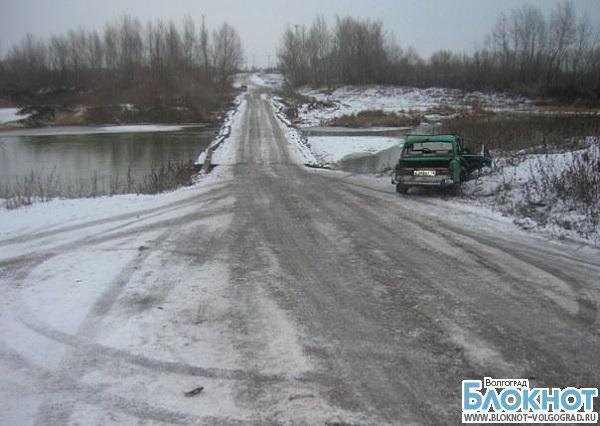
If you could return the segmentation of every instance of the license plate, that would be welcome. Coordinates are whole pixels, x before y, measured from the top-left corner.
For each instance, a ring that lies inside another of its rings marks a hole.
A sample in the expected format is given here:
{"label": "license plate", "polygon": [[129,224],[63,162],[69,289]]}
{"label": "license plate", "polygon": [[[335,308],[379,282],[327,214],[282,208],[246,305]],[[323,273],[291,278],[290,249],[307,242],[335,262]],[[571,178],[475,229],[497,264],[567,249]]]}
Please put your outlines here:
{"label": "license plate", "polygon": [[435,170],[414,170],[414,175],[417,176],[435,176],[436,174]]}

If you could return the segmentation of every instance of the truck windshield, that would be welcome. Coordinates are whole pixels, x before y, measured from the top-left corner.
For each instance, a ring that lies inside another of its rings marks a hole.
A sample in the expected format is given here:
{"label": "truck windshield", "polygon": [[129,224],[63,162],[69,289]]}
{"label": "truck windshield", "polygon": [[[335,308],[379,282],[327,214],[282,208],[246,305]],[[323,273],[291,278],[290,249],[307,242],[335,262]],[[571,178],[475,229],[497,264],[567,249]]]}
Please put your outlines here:
{"label": "truck windshield", "polygon": [[415,155],[430,154],[443,155],[452,154],[453,150],[452,142],[438,142],[426,141],[424,142],[414,142],[414,143],[405,145],[404,150],[405,155]]}

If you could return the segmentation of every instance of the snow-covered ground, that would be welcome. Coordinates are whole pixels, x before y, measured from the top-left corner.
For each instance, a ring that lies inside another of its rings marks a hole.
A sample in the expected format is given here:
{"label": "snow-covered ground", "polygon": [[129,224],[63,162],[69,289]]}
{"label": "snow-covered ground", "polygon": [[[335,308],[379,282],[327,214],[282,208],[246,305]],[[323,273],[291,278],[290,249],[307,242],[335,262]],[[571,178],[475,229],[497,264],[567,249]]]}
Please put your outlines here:
{"label": "snow-covered ground", "polygon": [[18,108],[0,108],[0,124],[3,124],[11,122],[20,120],[28,117],[28,115],[22,115],[18,114],[19,110]]}
{"label": "snow-covered ground", "polygon": [[[3,300],[0,304],[0,345],[3,354],[20,354],[12,361],[1,365],[0,424],[33,424],[36,417],[44,423],[53,419],[54,398],[69,399],[70,394],[92,401],[92,405],[78,404],[59,424],[132,424],[136,421],[126,413],[137,412],[154,419],[160,425],[176,418],[175,408],[197,416],[242,417],[249,415],[233,403],[233,382],[217,378],[199,377],[197,372],[208,368],[220,375],[240,368],[231,341],[222,337],[228,333],[227,323],[218,321],[199,327],[195,317],[203,315],[213,318],[223,314],[227,273],[220,264],[211,261],[198,268],[184,259],[190,256],[182,253],[168,260],[181,235],[202,230],[196,242],[201,246],[207,244],[201,235],[218,237],[231,218],[225,212],[231,209],[232,199],[212,200],[209,193],[226,180],[226,176],[214,174],[192,187],[154,196],[127,195],[84,200],[58,200],[0,213],[0,258],[4,265],[12,259],[28,258],[33,262],[26,275],[2,274]],[[183,392],[195,388],[200,383],[209,390],[199,406],[197,400],[183,398]],[[101,304],[111,299],[109,313],[102,325],[90,320]],[[214,216],[178,226],[174,225],[200,212],[215,212]],[[77,359],[86,354],[95,366],[91,371],[79,370]],[[65,384],[50,393],[45,390],[53,384]],[[71,367],[66,370],[60,361],[70,359]],[[152,302],[159,293],[165,296],[158,304]],[[163,228],[166,223],[174,226],[167,234]],[[197,312],[199,302],[206,307],[201,314]],[[121,289],[119,282],[128,282],[127,288]],[[22,286],[21,291],[7,291]]]}
{"label": "snow-covered ground", "polygon": [[[217,173],[199,177],[196,185],[189,187],[183,187],[174,191],[151,195],[144,195],[128,194],[76,199],[57,199],[46,202],[36,203],[16,209],[8,209],[0,208],[0,239],[9,239],[17,235],[47,231],[65,224],[75,226],[92,218],[101,222],[106,219],[114,216],[116,211],[124,215],[149,208],[164,207],[182,200],[199,191],[199,187],[209,186],[222,175],[223,171],[218,169]],[[0,254],[20,255],[13,248],[10,253],[4,253],[0,247]]]}
{"label": "snow-covered ground", "polygon": [[[225,165],[226,164],[234,164],[235,152],[232,148],[232,144],[223,143],[231,136],[233,119],[237,115],[243,115],[246,109],[246,102],[243,95],[238,95],[233,103],[234,107],[227,111],[220,129],[217,135],[206,150],[201,153],[196,160],[196,164],[204,164],[206,157],[211,152],[211,164]],[[239,132],[239,128],[235,128],[234,131]]]}
{"label": "snow-covered ground", "polygon": [[[345,115],[350,115],[367,110],[381,110],[387,112],[428,115],[432,118],[438,117],[440,113],[448,115],[460,111],[468,111],[478,108],[495,112],[512,111],[530,111],[534,108],[531,101],[523,97],[502,93],[465,92],[456,89],[438,88],[428,88],[424,89],[398,86],[342,86],[330,92],[322,89],[304,88],[300,90],[300,94],[313,98],[322,103],[316,107],[312,104],[305,104],[299,110],[298,123],[303,126],[318,126],[326,123],[331,119]],[[448,108],[445,112],[439,108]]]}
{"label": "snow-covered ground", "polygon": [[[288,119],[285,114],[285,107],[282,99],[274,96],[272,103],[274,109],[283,126],[289,140],[294,142],[298,148],[304,164],[323,167],[335,167],[338,162],[344,158],[377,154],[385,151],[394,146],[402,146],[403,138],[398,137],[361,135],[357,136],[344,136],[335,131],[331,132],[331,136],[307,136],[302,133],[302,127],[299,128]],[[372,128],[372,132],[380,132],[385,128]]]}
{"label": "snow-covered ground", "polygon": [[313,166],[318,166],[323,165],[316,157],[314,153],[309,146],[307,138],[301,133],[299,129],[295,127],[285,115],[284,108],[281,98],[276,97],[272,97],[271,102],[275,115],[280,121],[282,130],[286,135],[287,140],[294,146],[296,147],[297,158],[301,163]]}
{"label": "snow-covered ground", "polygon": [[270,87],[276,89],[280,89],[283,85],[284,79],[282,75],[277,73],[257,73],[250,75],[250,82],[255,85],[259,86],[263,86]]}
{"label": "snow-covered ground", "polygon": [[[523,151],[496,157],[494,169],[486,170],[483,175],[463,185],[464,202],[473,203],[488,207],[514,218],[515,223],[525,229],[536,229],[561,238],[585,239],[600,245],[600,209],[598,167],[600,163],[600,137],[585,138],[587,147],[579,150],[544,154],[528,154]],[[578,190],[585,192],[590,202],[582,202],[577,195]],[[581,184],[584,188],[576,188]]]}

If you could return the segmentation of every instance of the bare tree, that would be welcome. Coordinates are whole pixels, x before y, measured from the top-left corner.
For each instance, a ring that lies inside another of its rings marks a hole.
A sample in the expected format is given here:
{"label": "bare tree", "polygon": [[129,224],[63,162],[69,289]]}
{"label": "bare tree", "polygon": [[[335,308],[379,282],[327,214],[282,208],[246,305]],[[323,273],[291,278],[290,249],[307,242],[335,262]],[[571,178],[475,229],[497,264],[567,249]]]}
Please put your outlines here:
{"label": "bare tree", "polygon": [[143,52],[143,42],[141,34],[141,25],[139,20],[126,15],[121,18],[118,37],[120,46],[118,59],[119,67],[122,72],[122,76],[127,79],[132,79],[135,75],[136,71],[138,71],[142,64]]}
{"label": "bare tree", "polygon": [[185,15],[183,22],[183,39],[182,44],[184,64],[185,64],[186,70],[191,70],[193,65],[194,53],[196,42],[196,33],[194,21],[192,19],[189,15]]}
{"label": "bare tree", "polygon": [[513,10],[511,15],[513,28],[512,27],[515,49],[519,62],[520,79],[530,82],[535,79],[539,74],[541,64],[544,51],[546,47],[547,37],[547,25],[544,16],[539,8],[531,5],[526,5],[519,9]]}
{"label": "bare tree", "polygon": [[51,69],[60,71],[63,76],[66,74],[69,67],[68,60],[69,53],[68,44],[66,40],[63,36],[58,36],[54,35],[50,37],[49,48],[49,53],[50,67]]}
{"label": "bare tree", "polygon": [[288,84],[292,87],[300,86],[309,82],[310,76],[310,66],[306,43],[307,39],[306,30],[304,26],[297,25],[294,30],[288,27],[284,33],[280,48],[277,53],[279,65],[285,76]]}
{"label": "bare tree", "polygon": [[308,57],[309,66],[311,71],[311,78],[312,84],[316,86],[321,84],[325,84],[329,85],[332,77],[331,55],[332,53],[332,36],[329,31],[325,20],[323,16],[317,16],[310,27],[306,44],[306,53]]}
{"label": "bare tree", "polygon": [[546,77],[546,83],[549,85],[558,78],[559,71],[564,64],[563,58],[566,52],[571,48],[575,41],[576,35],[576,18],[573,6],[568,0],[557,4],[555,9],[550,16],[549,29],[549,48],[548,63]]}
{"label": "bare tree", "polygon": [[205,17],[202,15],[202,24],[200,34],[200,47],[202,55],[202,60],[204,68],[205,77],[210,80],[210,69],[209,46],[209,36],[208,31],[206,27],[205,21]]}
{"label": "bare tree", "polygon": [[217,81],[221,84],[226,84],[231,75],[237,71],[241,66],[243,62],[243,55],[240,37],[237,32],[232,26],[225,22],[218,30],[214,31],[213,36],[212,53],[213,63],[216,73]]}
{"label": "bare tree", "polygon": [[92,31],[88,36],[87,46],[88,50],[89,63],[89,67],[95,70],[100,70],[103,65],[104,51],[104,47],[100,37],[96,31]]}
{"label": "bare tree", "polygon": [[337,18],[334,34],[334,51],[336,66],[339,71],[341,80],[349,83],[358,84],[379,82],[387,63],[385,48],[385,39],[381,21],[359,20],[349,17]]}
{"label": "bare tree", "polygon": [[120,48],[119,42],[118,31],[117,27],[113,24],[110,23],[105,25],[104,34],[105,67],[113,72],[117,70],[119,64]]}

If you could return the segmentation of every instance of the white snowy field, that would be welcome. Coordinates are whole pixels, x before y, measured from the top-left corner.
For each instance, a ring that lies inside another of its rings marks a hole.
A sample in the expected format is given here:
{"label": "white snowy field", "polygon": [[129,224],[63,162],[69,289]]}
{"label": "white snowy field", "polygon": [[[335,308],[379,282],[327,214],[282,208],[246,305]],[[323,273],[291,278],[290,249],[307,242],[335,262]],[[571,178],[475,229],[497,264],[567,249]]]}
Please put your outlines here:
{"label": "white snowy field", "polygon": [[[210,261],[196,268],[186,260],[190,255],[177,250],[177,242],[186,234],[198,231],[197,245],[206,245],[209,235],[218,238],[231,220],[231,198],[215,200],[209,195],[228,179],[216,173],[192,187],[154,196],[120,196],[83,200],[58,200],[0,213],[0,261],[9,265],[12,259],[30,259],[33,263],[24,277],[7,273],[0,278],[4,296],[0,306],[0,346],[3,354],[19,354],[14,360],[1,365],[0,423],[25,425],[52,419],[54,399],[90,398],[91,406],[80,403],[73,407],[64,424],[131,424],[135,420],[128,413],[143,413],[160,424],[169,421],[176,409],[196,416],[246,417],[248,412],[235,406],[232,381],[197,376],[196,371],[234,371],[240,367],[229,339],[223,339],[228,331],[227,322],[212,321],[199,328],[196,322],[199,301],[207,306],[201,314],[216,319],[225,309],[227,271],[220,262]],[[88,320],[107,298],[116,298],[102,326]],[[75,360],[80,356],[94,358],[92,371],[79,370],[71,363],[71,369],[65,369],[61,360]],[[209,389],[201,402],[181,396],[200,384]],[[168,296],[155,305],[153,297],[168,291]],[[44,389],[62,383],[49,397]],[[120,290],[122,282],[127,282],[127,288]],[[184,222],[194,216],[193,223]]]}
{"label": "white snowy field", "polygon": [[3,124],[11,122],[20,120],[28,117],[28,115],[22,115],[18,114],[19,110],[18,108],[0,108],[0,125]]}
{"label": "white snowy field", "polygon": [[249,82],[257,86],[270,87],[276,89],[280,89],[283,85],[284,79],[282,74],[276,73],[259,73],[257,74],[255,73],[250,76]]}
{"label": "white snowy field", "polygon": [[[600,137],[590,137],[585,140],[586,147],[578,150],[543,154],[530,154],[523,152],[502,155],[495,159],[493,169],[485,171],[482,176],[463,185],[464,202],[474,203],[491,208],[514,218],[514,223],[525,229],[535,229],[562,238],[566,237],[591,241],[596,244],[600,244],[600,206],[597,168],[600,164]],[[581,197],[589,199],[584,201]]]}
{"label": "white snowy field", "polygon": [[302,94],[325,104],[316,107],[312,104],[305,104],[299,110],[298,123],[302,126],[319,126],[336,117],[355,114],[361,111],[372,110],[379,110],[390,112],[411,114],[416,113],[436,117],[440,115],[436,109],[446,107],[450,108],[446,114],[450,114],[454,111],[470,111],[476,108],[497,112],[512,111],[531,111],[534,107],[529,99],[523,97],[502,93],[466,92],[457,89],[439,88],[419,88],[396,86],[342,86],[330,92],[322,89],[304,88],[298,91]]}

